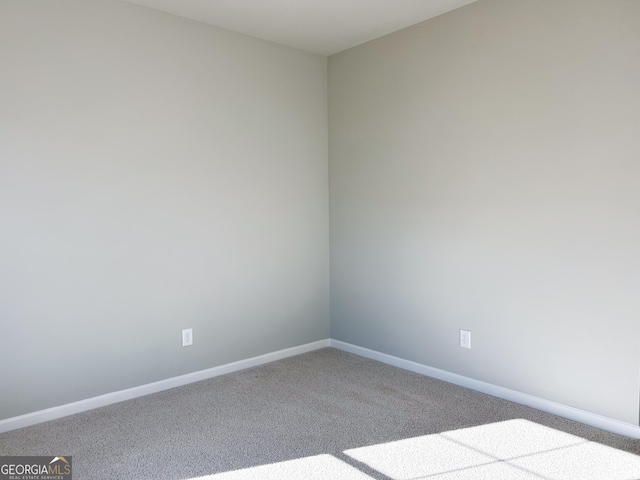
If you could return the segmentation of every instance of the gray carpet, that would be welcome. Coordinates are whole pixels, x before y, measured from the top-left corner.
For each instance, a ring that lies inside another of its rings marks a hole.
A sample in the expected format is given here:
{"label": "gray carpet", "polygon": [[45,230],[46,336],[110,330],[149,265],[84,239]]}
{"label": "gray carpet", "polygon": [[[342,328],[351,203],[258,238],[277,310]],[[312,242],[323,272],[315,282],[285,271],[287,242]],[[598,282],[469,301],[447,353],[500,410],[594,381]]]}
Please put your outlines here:
{"label": "gray carpet", "polygon": [[[517,436],[534,440],[544,426],[553,428],[559,443],[545,450],[547,468],[554,463],[559,451],[581,442],[588,447],[582,454],[594,457],[602,444],[614,448],[628,464],[639,458],[624,452],[640,455],[640,441],[619,436],[509,402],[330,348],[326,348],[280,361],[94,410],[0,435],[0,455],[73,455],[74,479],[184,479],[226,472],[222,478],[277,478],[279,465],[300,467],[303,461],[279,463],[314,456],[305,468],[315,471],[323,464],[336,469],[336,478],[411,478],[399,472],[409,464],[409,457],[424,449],[434,455],[442,445],[468,444],[470,438],[480,439],[496,451],[483,451],[482,455],[498,459],[506,447],[513,449],[511,464],[485,462],[484,470],[469,474],[468,465],[454,468],[445,476],[435,476],[435,471],[407,473],[425,478],[497,478],[496,470],[515,467],[525,478],[556,478],[557,472],[529,476],[531,455],[518,450],[518,441],[507,439],[496,443],[491,435],[504,435],[504,428],[524,428]],[[461,456],[453,455],[443,463],[453,465]],[[392,451],[400,452],[402,459],[390,457]],[[232,472],[262,465],[259,469]],[[395,470],[394,462],[405,465]],[[382,450],[379,445],[394,442]]]}

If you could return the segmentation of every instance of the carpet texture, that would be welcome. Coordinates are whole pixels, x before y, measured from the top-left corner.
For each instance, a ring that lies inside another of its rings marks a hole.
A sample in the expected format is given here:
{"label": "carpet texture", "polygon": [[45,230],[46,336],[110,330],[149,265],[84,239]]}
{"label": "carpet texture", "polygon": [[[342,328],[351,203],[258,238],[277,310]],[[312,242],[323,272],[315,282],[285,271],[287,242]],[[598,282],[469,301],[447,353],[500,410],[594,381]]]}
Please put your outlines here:
{"label": "carpet texture", "polygon": [[[570,474],[556,472],[557,456],[579,446],[583,455],[600,458],[607,472],[607,455],[634,468],[640,463],[640,441],[623,437],[506,401],[331,348],[327,348],[257,367],[63,418],[0,435],[0,455],[73,455],[74,479],[186,479],[204,476],[222,479],[259,478],[303,478],[324,465],[330,470],[317,478],[371,478],[385,480],[402,478],[393,471],[394,462],[402,464],[410,456],[437,452],[440,444],[447,446],[442,455],[451,455],[445,466],[455,463],[457,445],[488,458],[474,474],[467,467],[419,473],[423,479],[484,478],[497,479],[503,470],[505,478],[571,478]],[[528,465],[534,460],[532,454],[520,452],[508,432],[540,446],[539,435],[547,435],[553,444],[541,454],[548,457],[544,476]],[[400,453],[383,466],[377,464],[394,450]],[[511,452],[508,465],[500,452]],[[376,453],[381,444],[390,443],[389,448]]]}

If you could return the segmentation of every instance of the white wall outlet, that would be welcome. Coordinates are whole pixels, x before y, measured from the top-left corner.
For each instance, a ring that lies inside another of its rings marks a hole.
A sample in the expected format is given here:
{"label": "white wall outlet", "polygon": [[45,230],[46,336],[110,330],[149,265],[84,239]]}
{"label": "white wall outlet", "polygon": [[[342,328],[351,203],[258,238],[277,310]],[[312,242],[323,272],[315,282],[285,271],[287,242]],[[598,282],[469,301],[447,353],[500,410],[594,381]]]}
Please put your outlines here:
{"label": "white wall outlet", "polygon": [[461,328],[460,333],[460,347],[468,349],[472,348],[471,347],[471,332],[467,330],[462,330]]}
{"label": "white wall outlet", "polygon": [[187,329],[183,329],[182,332],[182,346],[184,347],[193,345],[193,330],[194,329],[191,328]]}

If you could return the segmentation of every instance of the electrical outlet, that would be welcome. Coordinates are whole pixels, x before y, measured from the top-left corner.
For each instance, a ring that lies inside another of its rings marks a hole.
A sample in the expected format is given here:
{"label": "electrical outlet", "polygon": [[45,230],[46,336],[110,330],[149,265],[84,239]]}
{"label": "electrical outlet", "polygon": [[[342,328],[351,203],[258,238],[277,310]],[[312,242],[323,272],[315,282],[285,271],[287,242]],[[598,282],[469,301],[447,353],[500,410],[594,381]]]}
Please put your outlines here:
{"label": "electrical outlet", "polygon": [[472,348],[471,347],[471,332],[467,330],[462,330],[461,328],[460,333],[460,347],[468,349]]}
{"label": "electrical outlet", "polygon": [[183,329],[182,332],[182,346],[184,347],[193,345],[193,330],[194,329],[191,328],[187,329]]}

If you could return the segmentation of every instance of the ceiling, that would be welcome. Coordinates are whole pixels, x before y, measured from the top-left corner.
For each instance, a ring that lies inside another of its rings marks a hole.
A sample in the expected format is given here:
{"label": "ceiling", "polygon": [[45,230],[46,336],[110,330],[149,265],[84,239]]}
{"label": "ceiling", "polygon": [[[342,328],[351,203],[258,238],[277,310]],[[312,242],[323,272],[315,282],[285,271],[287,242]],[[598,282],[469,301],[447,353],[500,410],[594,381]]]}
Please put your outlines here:
{"label": "ceiling", "polygon": [[327,56],[412,25],[476,1],[472,0],[126,0],[131,2],[193,20],[209,24],[307,51]]}

